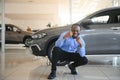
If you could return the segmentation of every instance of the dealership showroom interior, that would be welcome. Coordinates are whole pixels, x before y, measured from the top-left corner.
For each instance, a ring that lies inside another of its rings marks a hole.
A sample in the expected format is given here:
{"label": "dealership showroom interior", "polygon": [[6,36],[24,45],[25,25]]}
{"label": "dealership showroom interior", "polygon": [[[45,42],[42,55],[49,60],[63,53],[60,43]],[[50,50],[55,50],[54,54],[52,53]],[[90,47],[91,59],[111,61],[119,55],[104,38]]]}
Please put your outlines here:
{"label": "dealership showroom interior", "polygon": [[[0,80],[46,80],[50,79],[61,80],[120,80],[120,0],[0,0]],[[58,69],[56,71],[55,65]],[[79,56],[74,56],[78,54]],[[62,56],[60,55],[61,51]],[[79,61],[78,58],[79,57]]]}

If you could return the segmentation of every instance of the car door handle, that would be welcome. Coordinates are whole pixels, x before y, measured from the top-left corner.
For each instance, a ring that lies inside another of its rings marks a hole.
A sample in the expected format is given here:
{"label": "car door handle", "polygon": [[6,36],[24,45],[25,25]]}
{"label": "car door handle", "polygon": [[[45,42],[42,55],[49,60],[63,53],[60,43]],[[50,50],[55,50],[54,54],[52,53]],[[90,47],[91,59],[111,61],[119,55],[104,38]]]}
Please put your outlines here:
{"label": "car door handle", "polygon": [[120,27],[111,27],[112,30],[120,30]]}

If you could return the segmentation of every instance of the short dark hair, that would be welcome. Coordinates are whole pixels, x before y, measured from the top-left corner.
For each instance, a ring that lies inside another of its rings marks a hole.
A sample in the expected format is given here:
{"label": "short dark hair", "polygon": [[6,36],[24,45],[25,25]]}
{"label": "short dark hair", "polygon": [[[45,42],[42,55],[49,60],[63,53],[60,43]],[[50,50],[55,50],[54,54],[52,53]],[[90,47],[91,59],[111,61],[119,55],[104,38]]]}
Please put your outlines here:
{"label": "short dark hair", "polygon": [[79,24],[75,23],[76,24],[72,24],[71,28],[73,28],[73,26],[81,26]]}

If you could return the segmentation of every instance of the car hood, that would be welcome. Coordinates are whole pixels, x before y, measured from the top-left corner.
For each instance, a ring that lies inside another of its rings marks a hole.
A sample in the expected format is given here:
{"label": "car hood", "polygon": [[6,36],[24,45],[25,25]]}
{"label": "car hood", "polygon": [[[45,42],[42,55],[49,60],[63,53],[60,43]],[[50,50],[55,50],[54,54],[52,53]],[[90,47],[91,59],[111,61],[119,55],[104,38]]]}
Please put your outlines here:
{"label": "car hood", "polygon": [[69,25],[65,26],[58,27],[52,28],[50,28],[38,31],[39,32],[34,33],[34,35],[42,33],[52,34],[57,35],[58,33],[58,35],[63,32],[66,31],[70,30],[71,26],[72,25]]}

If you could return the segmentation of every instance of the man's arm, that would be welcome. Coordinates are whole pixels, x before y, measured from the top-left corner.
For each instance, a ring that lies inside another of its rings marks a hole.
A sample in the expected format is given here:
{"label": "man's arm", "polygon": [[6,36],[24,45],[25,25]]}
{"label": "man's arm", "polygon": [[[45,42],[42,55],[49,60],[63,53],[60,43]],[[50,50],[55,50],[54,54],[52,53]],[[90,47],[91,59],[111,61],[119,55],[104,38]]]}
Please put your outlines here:
{"label": "man's arm", "polygon": [[[84,57],[86,54],[85,46],[85,42],[82,37],[79,37],[78,42],[80,45],[78,48],[78,51],[81,57]],[[80,41],[80,42],[79,43],[79,41]]]}
{"label": "man's arm", "polygon": [[61,47],[63,44],[65,39],[71,36],[72,35],[70,31],[62,33],[58,39],[55,44],[56,47]]}
{"label": "man's arm", "polygon": [[83,48],[79,48],[78,51],[81,57],[83,57],[87,54],[86,53],[85,47],[81,47]]}
{"label": "man's arm", "polygon": [[75,40],[79,43],[80,47],[81,49],[82,47],[82,43],[80,37],[79,37]]}
{"label": "man's arm", "polygon": [[65,39],[72,36],[72,32],[70,31],[68,31],[63,37],[63,39]]}

